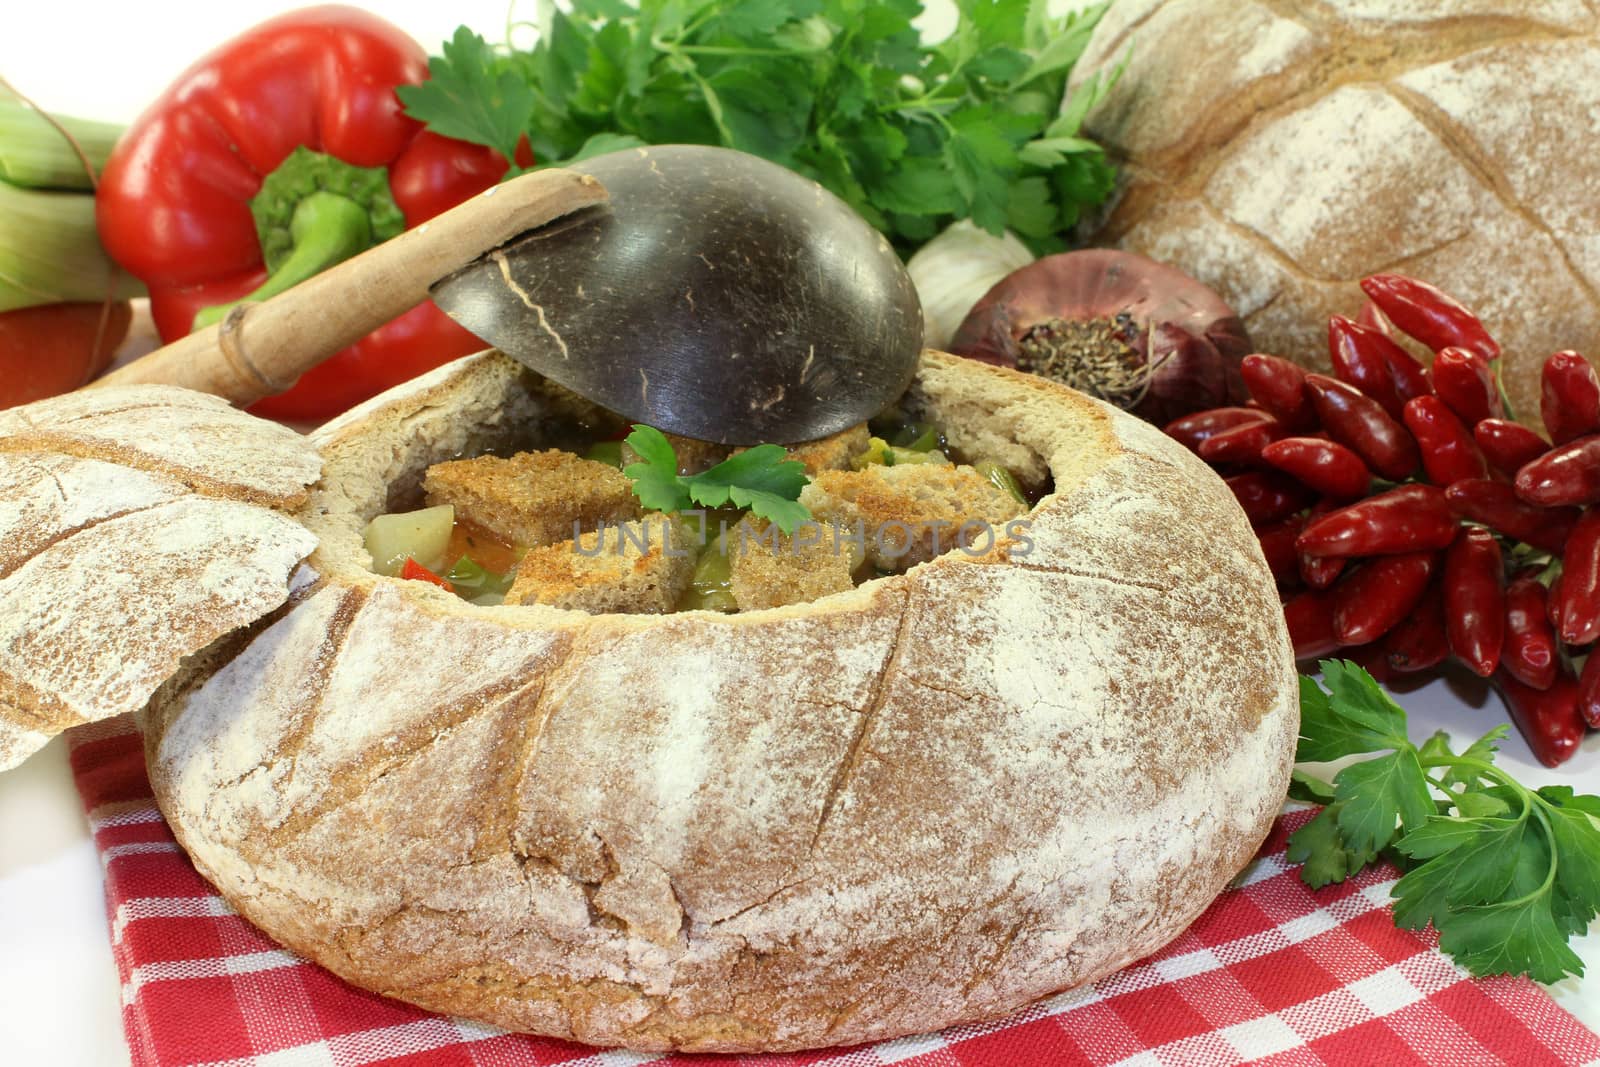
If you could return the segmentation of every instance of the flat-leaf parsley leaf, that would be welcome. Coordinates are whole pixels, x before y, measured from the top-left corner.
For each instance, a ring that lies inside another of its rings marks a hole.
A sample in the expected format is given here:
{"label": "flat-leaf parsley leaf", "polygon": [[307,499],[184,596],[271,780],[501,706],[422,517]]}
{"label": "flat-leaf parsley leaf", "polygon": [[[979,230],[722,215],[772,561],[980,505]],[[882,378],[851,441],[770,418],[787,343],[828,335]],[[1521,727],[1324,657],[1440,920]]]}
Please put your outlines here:
{"label": "flat-leaf parsley leaf", "polygon": [[1416,747],[1407,737],[1405,713],[1366,672],[1351,663],[1331,660],[1320,663],[1326,689],[1302,677],[1302,722],[1298,761],[1327,762],[1368,755],[1342,768],[1328,784],[1299,769],[1290,788],[1294,796],[1326,804],[1322,812],[1290,836],[1288,858],[1304,864],[1301,879],[1316,887],[1343,880],[1382,856],[1405,871],[1392,888],[1394,921],[1403,928],[1436,927],[1442,949],[1475,975],[1519,973],[1545,983],[1583,972],[1583,962],[1567,943],[1600,912],[1600,796],[1576,795],[1570,787],[1526,788],[1493,762],[1497,742],[1506,736],[1506,726],[1497,727],[1456,755],[1442,731]]}
{"label": "flat-leaf parsley leaf", "polygon": [[783,533],[792,535],[800,524],[811,519],[810,511],[797,501],[801,491],[809,481],[802,463],[787,458],[787,451],[779,445],[765,444],[746,449],[696,475],[679,475],[676,453],[667,437],[652,426],[634,425],[626,442],[641,460],[626,467],[623,473],[633,481],[635,494],[646,508],[666,512],[687,510],[694,507],[715,508],[733,504],[775,524]]}
{"label": "flat-leaf parsley leaf", "polygon": [[995,233],[1008,226],[1042,253],[1064,247],[1061,235],[1114,188],[1114,169],[1101,147],[1081,134],[1083,117],[1109,90],[1122,67],[1087,79],[1067,96],[1067,79],[1108,3],[1055,17],[1040,0],[961,0],[951,36],[928,44],[915,24],[923,11],[921,0],[572,0],[568,11],[546,0],[540,6],[538,39],[527,52],[493,46],[463,27],[430,64],[430,81],[399,90],[408,113],[441,134],[495,147],[508,157],[524,133],[540,165],[571,161],[609,145],[685,143],[722,145],[762,156],[819,181],[905,249],[930,238],[953,219],[969,217]]}

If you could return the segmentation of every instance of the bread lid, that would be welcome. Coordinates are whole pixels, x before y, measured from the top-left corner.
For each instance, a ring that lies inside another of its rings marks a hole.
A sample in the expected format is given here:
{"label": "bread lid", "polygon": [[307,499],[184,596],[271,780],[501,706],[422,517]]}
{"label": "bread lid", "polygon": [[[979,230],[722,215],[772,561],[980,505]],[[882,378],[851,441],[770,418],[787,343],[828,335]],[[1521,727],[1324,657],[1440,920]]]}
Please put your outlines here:
{"label": "bread lid", "polygon": [[218,638],[267,614],[286,601],[297,565],[316,547],[316,538],[293,517],[321,472],[321,458],[301,434],[236,410],[218,398],[171,386],[137,385],[75,393],[0,412],[0,772],[14,766],[67,727],[139,710],[185,660]]}

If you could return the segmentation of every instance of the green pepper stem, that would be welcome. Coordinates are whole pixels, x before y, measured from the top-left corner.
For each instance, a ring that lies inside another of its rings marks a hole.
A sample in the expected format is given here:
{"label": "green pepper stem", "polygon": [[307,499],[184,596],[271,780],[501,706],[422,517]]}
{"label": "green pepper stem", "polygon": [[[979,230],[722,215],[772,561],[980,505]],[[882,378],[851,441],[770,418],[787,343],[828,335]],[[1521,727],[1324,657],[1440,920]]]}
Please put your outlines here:
{"label": "green pepper stem", "polygon": [[372,226],[367,209],[346,196],[324,191],[315,191],[301,199],[295,207],[290,227],[294,248],[286,260],[256,290],[232,302],[205,308],[196,314],[192,328],[197,330],[221,321],[234,307],[244,303],[265,300],[368,248],[372,242]]}

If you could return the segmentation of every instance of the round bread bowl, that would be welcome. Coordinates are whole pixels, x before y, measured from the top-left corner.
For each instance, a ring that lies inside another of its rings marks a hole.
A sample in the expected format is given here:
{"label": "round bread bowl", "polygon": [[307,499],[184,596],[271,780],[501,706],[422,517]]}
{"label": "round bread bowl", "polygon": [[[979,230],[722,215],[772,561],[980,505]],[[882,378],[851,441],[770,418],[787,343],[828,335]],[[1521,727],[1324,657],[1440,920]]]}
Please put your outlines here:
{"label": "round bread bowl", "polygon": [[1246,521],[1220,479],[1154,428],[1088,398],[1035,378],[927,352],[907,401],[970,459],[1003,462],[1026,483],[1051,485],[1025,535],[977,558],[959,552],[811,603],[740,614],[594,615],[543,607],[476,607],[429,585],[373,575],[360,536],[371,516],[410,501],[428,464],[463,454],[531,446],[567,402],[496,352],[465,359],[366,404],[315,435],[326,466],[300,517],[321,542],[288,606],[194,662],[151,703],[144,726],[155,795],[196,865],[240,912],[281,942],[359,985],[440,1011],[557,1037],[646,1050],[755,1051],[859,1043],[994,1017],[1137,960],[1175,937],[1247,862],[1271,825],[1286,789],[1298,725],[1297,678],[1273,583]]}

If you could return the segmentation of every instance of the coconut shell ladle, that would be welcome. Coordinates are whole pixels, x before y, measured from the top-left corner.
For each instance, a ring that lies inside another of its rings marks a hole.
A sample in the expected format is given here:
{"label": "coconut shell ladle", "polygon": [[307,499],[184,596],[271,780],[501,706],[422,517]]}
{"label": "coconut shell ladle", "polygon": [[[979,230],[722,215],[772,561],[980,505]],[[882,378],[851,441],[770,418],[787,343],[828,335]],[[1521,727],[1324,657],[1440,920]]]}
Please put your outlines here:
{"label": "coconut shell ladle", "polygon": [[736,151],[699,146],[660,146],[624,151],[518,177],[265,301],[239,305],[220,323],[182,338],[102,378],[96,385],[162,381],[214,393],[242,405],[287,388],[307,369],[430,296],[457,322],[530,368],[625,417],[690,437],[733,444],[784,443],[821,437],[863,420],[893,401],[909,383],[922,343],[922,318],[915,290],[898,258],[880,235],[830,192],[782,167]]}

